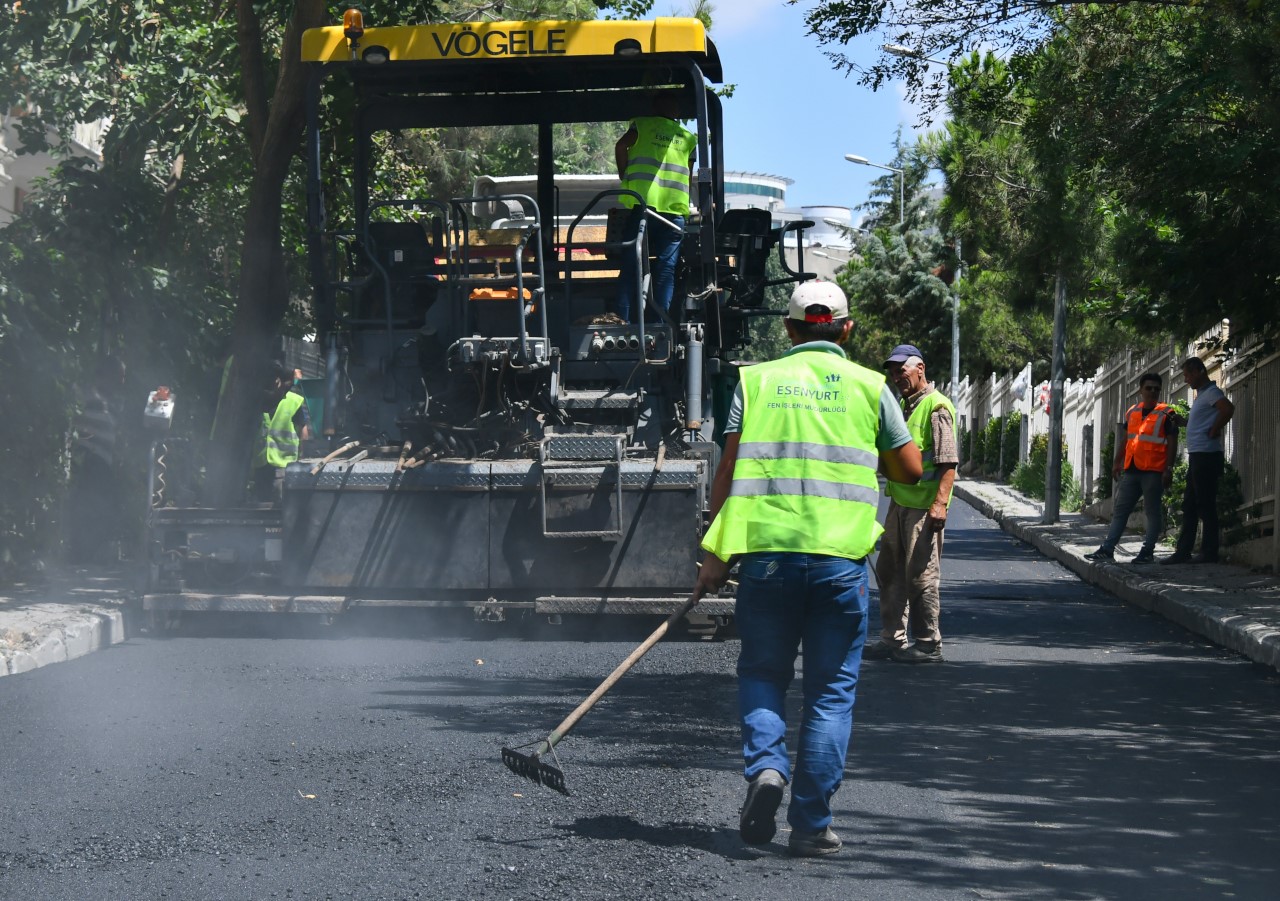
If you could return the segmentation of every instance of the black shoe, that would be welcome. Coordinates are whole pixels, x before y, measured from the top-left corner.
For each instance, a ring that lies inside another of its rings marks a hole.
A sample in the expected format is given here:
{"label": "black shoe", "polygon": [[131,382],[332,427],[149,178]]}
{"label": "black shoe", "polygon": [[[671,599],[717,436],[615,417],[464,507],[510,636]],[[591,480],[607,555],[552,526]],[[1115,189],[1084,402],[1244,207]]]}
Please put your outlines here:
{"label": "black shoe", "polygon": [[1193,564],[1215,564],[1219,562],[1217,555],[1211,556],[1203,554],[1198,554],[1191,558],[1189,562]]}
{"label": "black shoe", "polygon": [[762,845],[768,843],[776,832],[775,816],[782,798],[786,782],[779,771],[771,769],[764,769],[750,783],[740,819],[740,835],[743,841],[750,845]]}
{"label": "black shoe", "polygon": [[1084,559],[1095,562],[1114,562],[1114,552],[1104,547],[1100,547],[1096,550],[1088,554],[1084,555]]}
{"label": "black shoe", "polygon": [[945,662],[939,644],[927,646],[917,642],[910,647],[898,649],[892,652],[892,659],[899,662],[915,664],[932,663],[938,663]]}
{"label": "black shoe", "polygon": [[1192,558],[1189,554],[1175,553],[1159,561],[1161,565],[1177,565],[1192,563]]}
{"label": "black shoe", "polygon": [[862,659],[867,660],[885,660],[892,659],[894,652],[903,649],[902,645],[897,644],[881,639],[873,643],[865,645],[863,650]]}
{"label": "black shoe", "polygon": [[1155,557],[1153,551],[1148,549],[1143,549],[1131,560],[1131,564],[1151,564],[1155,562]]}
{"label": "black shoe", "polygon": [[828,826],[822,831],[814,833],[804,833],[793,830],[788,843],[790,852],[793,856],[802,857],[809,857],[820,856],[834,853],[840,850],[843,844],[841,838]]}

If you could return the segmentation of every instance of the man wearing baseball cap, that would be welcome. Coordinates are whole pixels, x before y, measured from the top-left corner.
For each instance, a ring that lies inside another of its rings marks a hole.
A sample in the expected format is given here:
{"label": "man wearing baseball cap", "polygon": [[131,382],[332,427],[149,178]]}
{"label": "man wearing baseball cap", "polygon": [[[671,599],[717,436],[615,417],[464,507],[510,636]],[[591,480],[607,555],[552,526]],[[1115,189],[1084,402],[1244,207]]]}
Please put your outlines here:
{"label": "man wearing baseball cap", "polygon": [[[791,785],[789,850],[798,857],[836,853],[843,843],[833,830],[830,803],[843,777],[860,661],[868,627],[867,558],[882,530],[876,520],[879,468],[906,486],[922,475],[921,458],[882,374],[850,362],[841,348],[851,329],[847,299],[831,282],[808,281],[795,288],[784,324],[793,346],[782,358],[743,368],[725,428],[724,448],[710,495],[713,520],[701,546],[707,551],[698,579],[699,590],[712,592],[725,583],[732,562],[740,561],[735,617],[741,640],[737,674],[747,793],[740,820],[740,836],[750,845],[766,845],[776,832],[775,816],[787,785]],[[793,769],[786,746],[785,700],[800,646],[804,651],[802,719]]]}
{"label": "man wearing baseball cap", "polygon": [[[923,476],[917,484],[902,484],[889,474],[886,488],[891,500],[885,520],[885,529],[875,571],[880,589],[881,639],[865,648],[865,659],[889,659],[909,663],[942,663],[940,620],[940,563],[945,525],[958,463],[954,405],[928,381],[921,351],[912,344],[895,346],[883,365],[887,375],[898,391],[908,428],[923,457]],[[916,642],[907,647],[908,626]]]}

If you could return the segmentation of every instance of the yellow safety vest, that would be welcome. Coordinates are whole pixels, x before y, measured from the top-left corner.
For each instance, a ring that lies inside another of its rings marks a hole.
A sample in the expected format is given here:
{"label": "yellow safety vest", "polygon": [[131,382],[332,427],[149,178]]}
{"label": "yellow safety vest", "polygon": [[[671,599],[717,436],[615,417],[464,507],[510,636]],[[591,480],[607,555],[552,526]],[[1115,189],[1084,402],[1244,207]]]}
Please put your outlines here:
{"label": "yellow safety vest", "polygon": [[[937,483],[941,473],[936,467],[933,441],[932,418],[933,411],[940,406],[949,410],[954,424],[955,412],[953,404],[935,389],[921,399],[907,420],[907,426],[922,455],[923,474],[918,484],[910,485],[887,481],[886,491],[900,506],[916,509],[930,509],[937,495]],[[951,493],[947,499],[948,508],[951,501]]]}
{"label": "yellow safety vest", "polygon": [[[697,137],[672,120],[661,117],[639,117],[632,122],[637,132],[637,139],[629,149],[626,169],[622,181],[622,187],[636,192],[643,198],[647,206],[660,213],[682,216],[689,215],[690,172],[689,159],[696,146]],[[629,208],[635,205],[634,199],[624,195],[620,201]]]}
{"label": "yellow safety vest", "polygon": [[305,401],[303,396],[289,390],[279,402],[273,416],[262,413],[262,423],[255,450],[254,467],[269,466],[282,469],[299,458],[300,442],[298,434],[293,424],[294,417]]}
{"label": "yellow safety vest", "polygon": [[704,538],[701,546],[724,561],[737,554],[772,551],[821,554],[859,560],[869,554],[883,530],[876,520],[879,412],[884,376],[830,351],[792,351],[777,360],[742,369],[743,407],[742,428],[729,496]]}

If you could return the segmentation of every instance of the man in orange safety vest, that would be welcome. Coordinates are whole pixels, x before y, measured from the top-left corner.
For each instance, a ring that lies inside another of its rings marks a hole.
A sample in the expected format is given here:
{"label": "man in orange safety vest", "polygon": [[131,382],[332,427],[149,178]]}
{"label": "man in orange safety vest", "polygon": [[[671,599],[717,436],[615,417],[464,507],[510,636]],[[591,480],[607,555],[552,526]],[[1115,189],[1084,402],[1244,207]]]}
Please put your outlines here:
{"label": "man in orange safety vest", "polygon": [[1140,377],[1140,400],[1129,408],[1125,417],[1127,440],[1117,445],[1112,472],[1117,481],[1114,510],[1108,535],[1100,548],[1084,557],[1095,562],[1114,562],[1114,550],[1139,499],[1143,500],[1146,530],[1141,549],[1131,562],[1135,564],[1154,563],[1154,548],[1163,528],[1162,492],[1171,484],[1172,470],[1177,458],[1177,428],[1170,416],[1172,408],[1159,400],[1163,377],[1150,371]]}

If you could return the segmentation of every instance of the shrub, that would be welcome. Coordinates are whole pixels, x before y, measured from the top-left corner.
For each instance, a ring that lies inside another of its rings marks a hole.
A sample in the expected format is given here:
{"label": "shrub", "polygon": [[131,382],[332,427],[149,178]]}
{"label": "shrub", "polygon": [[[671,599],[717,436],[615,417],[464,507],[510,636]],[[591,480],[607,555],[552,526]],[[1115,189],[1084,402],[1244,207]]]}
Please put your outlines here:
{"label": "shrub", "polygon": [[1113,488],[1112,465],[1115,449],[1115,433],[1114,428],[1108,428],[1106,435],[1101,448],[1099,460],[1098,473],[1095,483],[1097,500],[1101,500],[1112,496]]}
{"label": "shrub", "polygon": [[[1244,502],[1242,486],[1239,473],[1235,466],[1227,462],[1218,485],[1217,505],[1223,545],[1229,545],[1244,538],[1240,527],[1244,524],[1240,509]],[[1175,540],[1182,524],[1182,506],[1186,491],[1188,464],[1184,459],[1175,466],[1170,487],[1163,495],[1164,512],[1167,534]]]}
{"label": "shrub", "polygon": [[1007,480],[1019,462],[1021,423],[1022,415],[1017,411],[1012,411],[1003,418],[1004,431],[1002,439],[1003,464],[999,474],[1001,479]]}
{"label": "shrub", "polygon": [[985,454],[985,430],[980,427],[974,430],[972,434],[972,439],[971,460],[979,470],[981,470]]}
{"label": "shrub", "polygon": [[984,426],[983,448],[984,452],[981,462],[983,471],[999,475],[999,460],[1002,417],[991,417]]}
{"label": "shrub", "polygon": [[[1024,495],[1040,500],[1045,500],[1047,458],[1048,454],[1048,435],[1040,434],[1033,437],[1028,459],[1016,467],[1011,478],[1011,484]],[[1072,466],[1066,458],[1067,450],[1064,442],[1062,453],[1062,463],[1060,477],[1060,508],[1067,511],[1078,510],[1081,505],[1081,492],[1075,480]]]}

